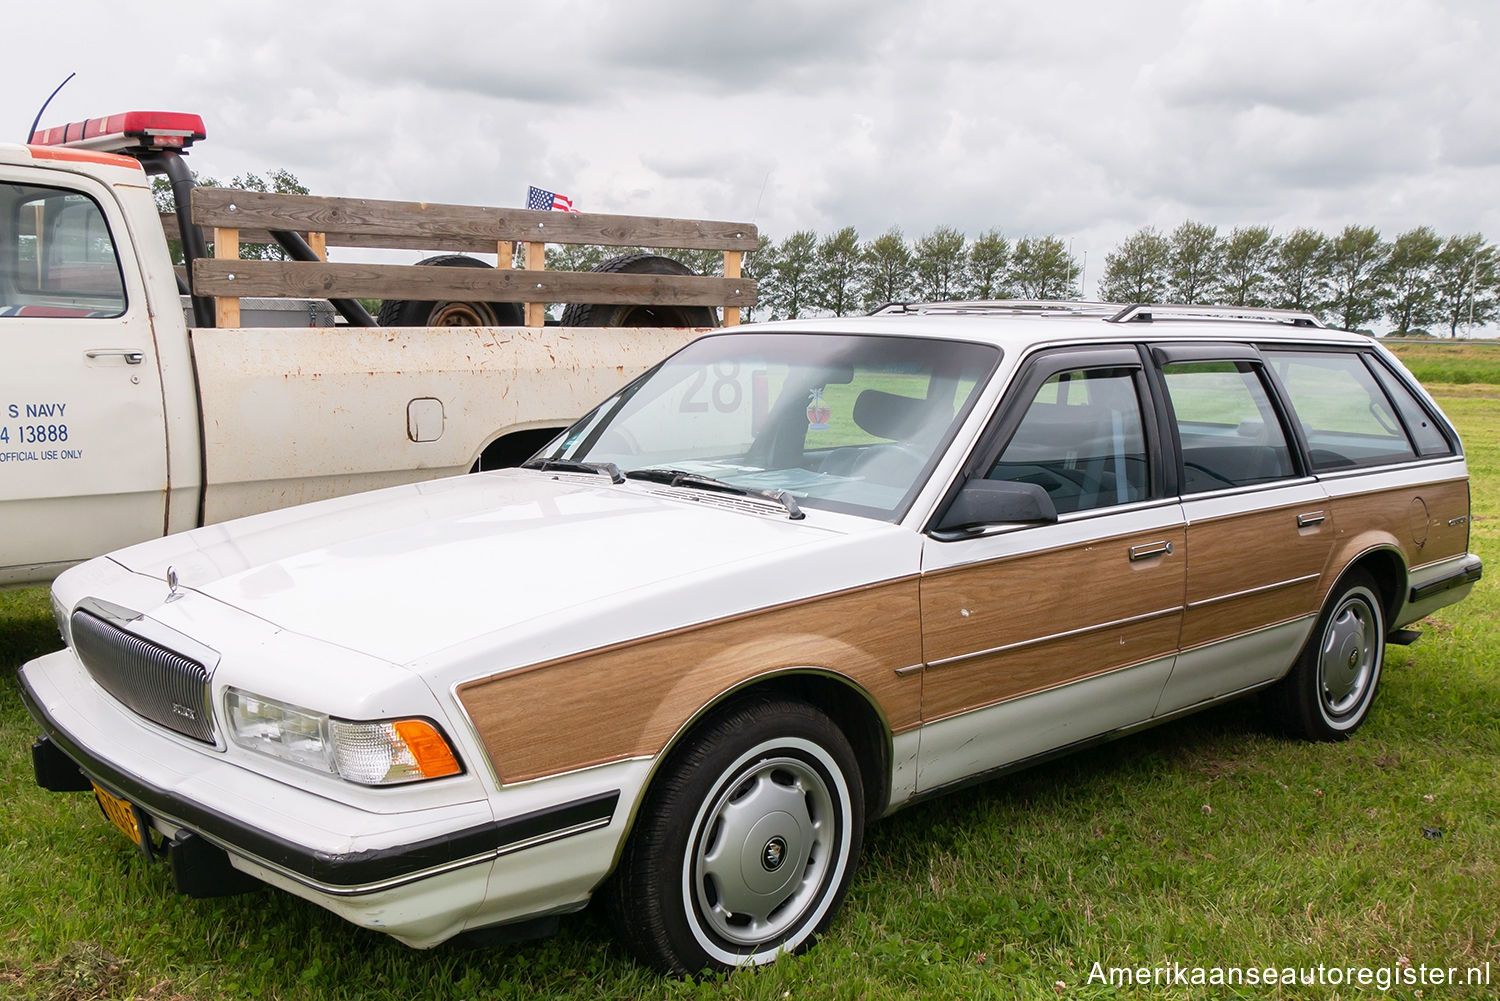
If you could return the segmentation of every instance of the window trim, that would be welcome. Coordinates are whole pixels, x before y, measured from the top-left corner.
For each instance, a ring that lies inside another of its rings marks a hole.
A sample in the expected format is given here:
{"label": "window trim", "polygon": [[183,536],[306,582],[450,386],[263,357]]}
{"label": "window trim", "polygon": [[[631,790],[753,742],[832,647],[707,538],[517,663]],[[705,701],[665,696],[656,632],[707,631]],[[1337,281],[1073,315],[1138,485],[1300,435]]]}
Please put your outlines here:
{"label": "window trim", "polygon": [[[1157,402],[1170,438],[1176,481],[1174,485],[1178,498],[1193,499],[1211,494],[1218,495],[1290,484],[1313,477],[1306,450],[1306,443],[1297,427],[1282,386],[1255,344],[1247,343],[1192,343],[1150,344],[1153,391],[1160,393]],[[1185,473],[1183,453],[1177,418],[1165,380],[1165,365],[1213,362],[1248,365],[1255,374],[1280,426],[1291,462],[1292,472],[1287,476],[1259,483],[1230,486],[1210,491],[1184,492]]]}
{"label": "window trim", "polygon": [[1063,372],[1099,369],[1130,369],[1142,415],[1142,429],[1147,451],[1148,484],[1146,497],[1138,501],[1060,514],[1059,519],[1071,521],[1106,515],[1171,499],[1165,491],[1165,464],[1156,402],[1152,394],[1140,350],[1136,343],[1111,343],[1038,349],[1020,360],[1018,369],[959,469],[922,526],[921,533],[930,536],[965,483],[972,478],[982,478],[997,460],[1016,432],[1037,392],[1048,379]]}
{"label": "window trim", "polygon": [[[71,322],[81,320],[120,320],[130,313],[133,300],[130,283],[124,263],[127,250],[134,253],[129,243],[121,240],[103,201],[95,194],[78,186],[66,187],[55,184],[34,181],[22,176],[0,178],[0,185],[54,193],[61,196],[76,195],[85,198],[92,204],[108,236],[119,280],[119,310],[106,314],[88,311],[96,315],[63,316],[59,317],[35,316],[20,317],[32,321],[63,320]],[[14,212],[10,223],[19,232],[19,212],[24,202],[18,201],[13,205]],[[45,295],[47,290],[21,286],[18,282],[16,291],[28,294]]]}

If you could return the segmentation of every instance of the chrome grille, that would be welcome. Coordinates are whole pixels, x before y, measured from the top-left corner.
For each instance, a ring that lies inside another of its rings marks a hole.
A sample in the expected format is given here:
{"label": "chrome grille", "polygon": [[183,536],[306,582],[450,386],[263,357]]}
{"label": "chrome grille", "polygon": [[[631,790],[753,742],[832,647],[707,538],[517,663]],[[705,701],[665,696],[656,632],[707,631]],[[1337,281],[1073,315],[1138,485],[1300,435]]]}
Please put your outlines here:
{"label": "chrome grille", "polygon": [[207,669],[200,663],[118,627],[88,611],[78,610],[71,616],[73,648],[95,681],[120,702],[141,716],[178,733],[208,743],[215,743]]}

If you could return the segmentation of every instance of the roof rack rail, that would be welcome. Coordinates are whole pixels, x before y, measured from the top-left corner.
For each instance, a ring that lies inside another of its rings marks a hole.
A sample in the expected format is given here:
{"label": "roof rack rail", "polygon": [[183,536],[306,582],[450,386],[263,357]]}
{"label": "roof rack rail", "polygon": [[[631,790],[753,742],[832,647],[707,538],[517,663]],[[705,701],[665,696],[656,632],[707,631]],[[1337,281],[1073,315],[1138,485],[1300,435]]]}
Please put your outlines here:
{"label": "roof rack rail", "polygon": [[1109,322],[1117,323],[1136,322],[1154,322],[1160,320],[1198,320],[1273,323],[1302,327],[1325,327],[1324,323],[1312,312],[1300,310],[1251,307],[1169,304],[1133,304],[1123,308],[1109,318]]}
{"label": "roof rack rail", "polygon": [[985,314],[1087,316],[1109,317],[1119,313],[1119,304],[1091,301],[1053,300],[1001,299],[997,300],[962,300],[931,302],[891,302],[876,308],[868,315],[907,314],[941,315],[946,314]]}

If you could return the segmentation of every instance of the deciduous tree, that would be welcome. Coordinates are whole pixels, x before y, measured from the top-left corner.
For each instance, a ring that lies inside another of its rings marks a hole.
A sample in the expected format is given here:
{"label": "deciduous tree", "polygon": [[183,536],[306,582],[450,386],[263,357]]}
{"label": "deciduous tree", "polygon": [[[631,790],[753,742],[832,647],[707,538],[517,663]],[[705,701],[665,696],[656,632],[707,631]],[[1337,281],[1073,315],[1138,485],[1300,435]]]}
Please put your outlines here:
{"label": "deciduous tree", "polygon": [[1222,264],[1218,283],[1220,303],[1238,306],[1265,306],[1270,302],[1273,265],[1278,251],[1278,243],[1267,226],[1236,227],[1223,243]]}
{"label": "deciduous tree", "polygon": [[768,282],[770,286],[766,297],[773,319],[796,319],[814,302],[815,267],[817,262],[816,237],[812,230],[802,230],[792,234],[778,246]]}
{"label": "deciduous tree", "polygon": [[965,294],[977,299],[990,299],[1003,298],[1011,293],[1006,278],[1011,256],[1011,244],[997,229],[990,229],[983,233],[970,244],[966,269],[968,280]]}
{"label": "deciduous tree", "polygon": [[1281,241],[1271,268],[1273,304],[1282,308],[1317,311],[1323,307],[1328,285],[1327,239],[1319,232],[1306,228],[1298,228]]}
{"label": "deciduous tree", "polygon": [[926,301],[943,301],[955,299],[964,286],[966,257],[964,234],[951,227],[941,226],[916,241],[914,252],[917,294]]}
{"label": "deciduous tree", "polygon": [[814,280],[816,305],[842,317],[855,309],[859,301],[859,269],[860,243],[855,227],[849,226],[818,242]]}
{"label": "deciduous tree", "polygon": [[1345,330],[1358,330],[1382,314],[1385,290],[1378,278],[1379,272],[1390,251],[1390,245],[1382,241],[1375,228],[1349,225],[1337,236],[1328,241],[1326,254],[1331,293],[1330,307]]}
{"label": "deciduous tree", "polygon": [[1460,324],[1484,324],[1496,319],[1500,300],[1500,264],[1495,247],[1485,243],[1480,233],[1452,236],[1445,241],[1437,257],[1434,270],[1435,308],[1454,338]]}
{"label": "deciduous tree", "polygon": [[913,293],[912,273],[913,269],[912,253],[900,229],[894,228],[865,245],[861,254],[860,268],[864,293],[864,305],[869,310],[886,303],[910,300]]}
{"label": "deciduous tree", "polygon": [[1038,237],[1024,237],[1017,242],[1012,257],[1011,280],[1023,297],[1033,299],[1075,299],[1079,297],[1078,288],[1079,268],[1063,240],[1055,236]]}
{"label": "deciduous tree", "polygon": [[1170,241],[1148,225],[1129,237],[1113,251],[1106,255],[1104,275],[1099,288],[1099,295],[1106,301],[1122,303],[1143,303],[1158,302],[1165,299],[1170,261]]}
{"label": "deciduous tree", "polygon": [[1196,303],[1209,301],[1213,296],[1222,263],[1223,249],[1215,227],[1192,221],[1185,221],[1170,236],[1170,263],[1168,285],[1168,296],[1173,302]]}

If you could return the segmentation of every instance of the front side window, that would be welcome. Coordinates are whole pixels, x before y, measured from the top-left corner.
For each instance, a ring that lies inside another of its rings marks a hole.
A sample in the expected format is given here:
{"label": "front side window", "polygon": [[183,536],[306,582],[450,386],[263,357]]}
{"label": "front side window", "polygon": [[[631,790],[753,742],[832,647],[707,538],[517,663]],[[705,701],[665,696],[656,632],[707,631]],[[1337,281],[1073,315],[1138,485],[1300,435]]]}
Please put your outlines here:
{"label": "front side window", "polygon": [[562,436],[559,444],[539,458],[612,463],[634,478],[662,480],[670,470],[708,478],[746,490],[787,491],[799,504],[894,520],[904,513],[999,360],[999,349],[983,344],[902,337],[806,334],[728,334],[709,337],[689,345],[591,413]]}
{"label": "front side window", "polygon": [[123,314],[126,304],[122,274],[115,244],[99,205],[87,195],[62,189],[0,182],[0,317],[113,317]]}
{"label": "front side window", "polygon": [[1214,361],[1171,363],[1162,369],[1176,421],[1182,461],[1181,491],[1186,494],[1266,483],[1294,475],[1294,466],[1285,435],[1254,364],[1247,362]]}
{"label": "front side window", "polygon": [[1018,427],[985,478],[1033,483],[1046,490],[1059,514],[1145,500],[1148,489],[1148,465],[1140,403],[1132,370],[1121,369],[1067,371],[1052,376],[1038,389]]}
{"label": "front side window", "polygon": [[1280,378],[1307,441],[1312,468],[1319,472],[1409,460],[1416,457],[1393,407],[1360,356],[1352,352],[1288,352],[1267,351],[1263,353]]}

